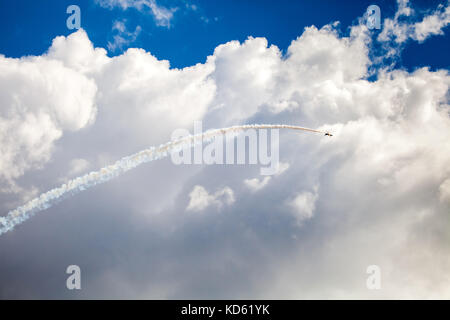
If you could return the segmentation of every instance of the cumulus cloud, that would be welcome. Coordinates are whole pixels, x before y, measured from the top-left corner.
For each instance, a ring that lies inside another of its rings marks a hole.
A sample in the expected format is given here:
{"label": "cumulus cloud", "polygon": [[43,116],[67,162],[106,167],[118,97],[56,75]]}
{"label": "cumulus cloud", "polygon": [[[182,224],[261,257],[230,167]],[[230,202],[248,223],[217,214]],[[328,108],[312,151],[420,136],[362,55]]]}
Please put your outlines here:
{"label": "cumulus cloud", "polygon": [[[0,58],[1,99],[2,107],[0,130],[2,176],[28,188],[45,182],[52,186],[73,159],[86,159],[92,166],[105,164],[145,147],[167,141],[175,128],[192,128],[193,120],[202,120],[205,128],[252,122],[281,122],[328,129],[335,135],[331,137],[280,132],[280,161],[289,163],[289,170],[266,181],[254,174],[260,167],[244,166],[174,166],[169,160],[153,163],[51,209],[3,237],[0,243],[0,269],[1,295],[7,297],[60,297],[68,294],[51,275],[67,264],[66,257],[90,268],[90,287],[82,290],[85,298],[101,297],[212,298],[450,298],[449,193],[450,165],[449,70],[377,70],[375,79],[368,81],[372,35],[363,27],[355,25],[347,36],[339,33],[334,24],[320,28],[310,26],[292,42],[285,54],[262,38],[249,38],[244,42],[232,41],[218,46],[206,62],[182,69],[171,68],[168,61],[160,60],[141,49],[131,49],[111,59],[102,48],[94,48],[84,30],[56,39],[46,55],[18,59]],[[366,266],[378,264],[382,272],[383,289],[376,293],[365,289]],[[2,193],[1,208],[6,212],[16,200]],[[219,210],[227,213],[222,215],[184,214],[185,210],[206,212]],[[37,253],[44,242],[50,253],[44,262]],[[21,286],[23,277],[36,272],[44,276],[34,277]],[[403,15],[412,15],[405,5],[400,9]],[[20,262],[24,271],[16,269]]]}
{"label": "cumulus cloud", "polygon": [[21,176],[29,169],[39,167],[49,160],[56,141],[67,131],[76,131],[85,127],[94,121],[97,110],[95,100],[97,89],[95,81],[67,67],[62,63],[44,55],[40,57],[29,57],[18,59],[13,59],[0,56],[0,82],[1,86],[0,97],[2,108],[0,115],[0,179],[10,181]]}
{"label": "cumulus cloud", "polygon": [[235,201],[234,196],[233,190],[229,187],[225,187],[217,191],[213,194],[209,194],[209,192],[202,186],[196,185],[189,195],[190,199],[189,203],[186,210],[191,211],[201,211],[211,206],[215,206],[221,208],[224,204],[229,205]]}
{"label": "cumulus cloud", "polygon": [[301,225],[304,220],[307,220],[312,218],[314,214],[316,207],[316,202],[318,198],[317,188],[312,192],[305,191],[295,196],[292,200],[287,203],[292,209],[293,214],[296,219],[298,224]]}

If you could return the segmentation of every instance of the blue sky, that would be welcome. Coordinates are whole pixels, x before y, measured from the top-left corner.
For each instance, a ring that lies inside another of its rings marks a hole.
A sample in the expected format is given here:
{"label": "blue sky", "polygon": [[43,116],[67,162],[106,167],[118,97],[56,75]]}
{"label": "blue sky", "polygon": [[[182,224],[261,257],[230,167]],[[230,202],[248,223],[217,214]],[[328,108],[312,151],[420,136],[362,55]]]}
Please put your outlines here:
{"label": "blue sky", "polygon": [[[249,36],[267,38],[270,44],[274,44],[284,51],[292,41],[300,35],[305,27],[313,25],[320,27],[334,21],[341,21],[340,31],[344,33],[348,32],[348,27],[357,23],[357,18],[361,16],[369,5],[374,3],[380,6],[383,17],[392,17],[396,9],[396,1],[341,1],[335,0],[313,1],[271,0],[211,1],[204,0],[188,1],[184,0],[158,1],[159,5],[177,9],[171,22],[171,27],[157,26],[152,15],[132,8],[125,10],[117,7],[111,10],[101,7],[92,0],[77,1],[73,0],[10,1],[0,0],[0,26],[3,31],[0,40],[0,53],[10,57],[20,57],[26,55],[39,55],[47,50],[55,36],[69,34],[73,31],[66,29],[66,7],[74,3],[80,6],[82,14],[82,26],[87,32],[94,45],[105,48],[113,36],[112,26],[114,21],[126,19],[126,28],[132,31],[139,25],[143,30],[134,41],[121,49],[108,52],[111,56],[119,54],[128,47],[140,47],[150,52],[159,59],[168,59],[172,66],[179,68],[204,62],[207,56],[212,54],[215,47],[231,40],[243,41]],[[447,34],[427,39],[425,44],[408,42],[397,67],[404,67],[410,70],[423,66],[429,66],[433,69],[449,67],[447,54],[450,50],[450,36]],[[439,1],[426,1],[422,0],[413,2],[416,9],[425,11],[436,7]],[[195,5],[195,10],[187,5]]]}

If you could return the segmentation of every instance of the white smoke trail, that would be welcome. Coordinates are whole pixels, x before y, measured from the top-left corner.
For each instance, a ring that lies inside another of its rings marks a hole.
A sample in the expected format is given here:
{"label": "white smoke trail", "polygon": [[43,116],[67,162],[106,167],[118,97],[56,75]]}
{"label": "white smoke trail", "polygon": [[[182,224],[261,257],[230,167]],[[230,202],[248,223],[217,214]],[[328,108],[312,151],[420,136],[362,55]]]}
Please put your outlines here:
{"label": "white smoke trail", "polygon": [[24,222],[36,213],[51,207],[66,197],[83,191],[93,186],[106,182],[119,175],[136,167],[141,164],[166,157],[171,152],[189,148],[199,144],[211,142],[216,136],[251,129],[286,129],[306,131],[318,133],[326,133],[321,131],[297,126],[285,125],[254,124],[252,125],[243,125],[226,128],[210,130],[200,134],[195,135],[191,135],[163,144],[158,147],[151,147],[130,156],[125,157],[117,161],[116,163],[71,180],[67,183],[59,187],[42,194],[38,197],[19,207],[11,211],[4,217],[0,217],[0,235],[12,230],[15,226]]}

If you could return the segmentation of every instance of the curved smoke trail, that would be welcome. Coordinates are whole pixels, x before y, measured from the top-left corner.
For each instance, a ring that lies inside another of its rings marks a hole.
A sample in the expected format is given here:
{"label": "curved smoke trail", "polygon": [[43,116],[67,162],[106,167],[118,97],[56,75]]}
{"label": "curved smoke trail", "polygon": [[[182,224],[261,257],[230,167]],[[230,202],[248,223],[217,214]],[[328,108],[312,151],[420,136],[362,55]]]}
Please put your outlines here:
{"label": "curved smoke trail", "polygon": [[15,226],[24,222],[36,213],[44,210],[52,206],[67,197],[83,191],[93,186],[106,182],[119,175],[136,167],[141,164],[163,158],[168,156],[169,152],[178,151],[195,146],[204,142],[211,142],[217,136],[249,129],[285,129],[298,130],[319,133],[327,133],[322,131],[289,125],[252,124],[254,125],[243,125],[226,128],[210,130],[200,134],[195,135],[191,135],[163,144],[158,147],[151,147],[127,157],[120,159],[116,163],[73,179],[59,187],[42,194],[38,197],[19,207],[11,211],[4,217],[0,217],[0,235],[12,230]]}

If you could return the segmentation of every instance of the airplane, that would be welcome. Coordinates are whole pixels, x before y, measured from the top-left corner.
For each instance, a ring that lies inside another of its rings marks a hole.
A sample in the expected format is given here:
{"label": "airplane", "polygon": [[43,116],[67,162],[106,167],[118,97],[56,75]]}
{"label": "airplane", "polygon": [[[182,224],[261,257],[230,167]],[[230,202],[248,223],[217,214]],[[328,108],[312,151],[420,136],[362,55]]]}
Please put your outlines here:
{"label": "airplane", "polygon": [[325,136],[331,136],[329,137],[333,136],[331,133],[327,132],[326,131]]}

